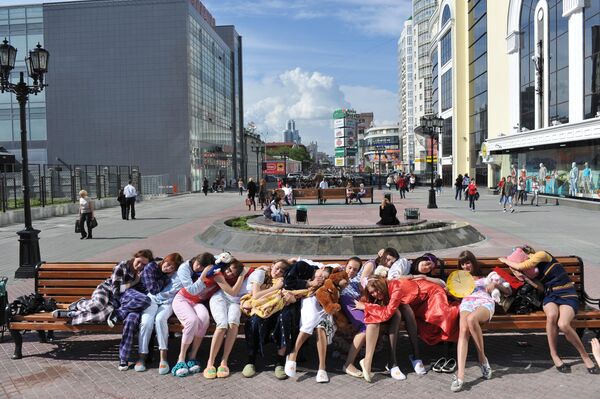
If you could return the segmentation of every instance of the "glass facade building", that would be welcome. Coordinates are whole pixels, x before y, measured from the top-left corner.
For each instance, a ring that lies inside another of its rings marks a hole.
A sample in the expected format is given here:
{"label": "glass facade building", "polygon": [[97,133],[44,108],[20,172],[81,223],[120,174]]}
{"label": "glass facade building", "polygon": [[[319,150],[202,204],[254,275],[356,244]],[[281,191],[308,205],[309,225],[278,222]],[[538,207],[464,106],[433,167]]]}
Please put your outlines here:
{"label": "glass facade building", "polygon": [[[242,41],[233,26],[217,26],[210,12],[197,0],[107,0],[103,1],[79,1],[19,7],[0,7],[0,32],[22,53],[41,42],[51,55],[47,89],[38,96],[30,96],[28,116],[31,144],[31,162],[54,163],[57,157],[69,164],[105,165],[136,164],[145,176],[156,175],[166,176],[181,190],[200,190],[204,176],[211,181],[221,177],[229,181],[244,176],[245,153],[243,144]],[[13,97],[0,94],[0,144],[11,150],[18,149],[18,108]],[[17,71],[24,68],[23,57],[18,56]]]}
{"label": "glass facade building", "polygon": [[[24,58],[38,43],[44,44],[44,36],[43,10],[41,5],[30,6],[0,7],[0,39],[6,38],[17,50],[17,56],[14,69],[11,73],[11,81],[17,84],[20,72],[27,74]],[[29,144],[29,163],[47,163],[46,142],[47,138],[46,115],[46,92],[43,91],[37,95],[30,95],[27,105],[27,129]],[[20,116],[19,105],[13,93],[0,93],[0,145],[16,155],[17,159],[21,159],[20,144]],[[27,78],[31,85],[31,80]]]}

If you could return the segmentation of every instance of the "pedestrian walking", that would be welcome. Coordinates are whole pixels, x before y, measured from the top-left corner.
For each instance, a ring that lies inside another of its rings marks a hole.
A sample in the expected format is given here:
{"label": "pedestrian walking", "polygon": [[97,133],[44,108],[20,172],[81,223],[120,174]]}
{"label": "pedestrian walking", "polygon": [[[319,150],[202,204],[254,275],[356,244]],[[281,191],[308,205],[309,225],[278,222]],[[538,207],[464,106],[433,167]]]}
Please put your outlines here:
{"label": "pedestrian walking", "polygon": [[261,207],[261,211],[266,206],[268,206],[267,197],[267,185],[266,181],[263,177],[260,181],[258,193],[259,200]]}
{"label": "pedestrian walking", "polygon": [[394,184],[394,179],[392,175],[389,175],[386,180],[386,186],[388,189],[389,190],[391,189],[391,185]]}
{"label": "pedestrian walking", "polygon": [[511,213],[514,213],[513,203],[513,199],[514,191],[515,187],[512,181],[512,177],[510,175],[506,177],[506,182],[503,186],[501,194],[504,199],[503,204],[503,212],[507,212],[506,205],[508,204]]}
{"label": "pedestrian walking", "polygon": [[124,192],[124,188],[120,188],[117,197],[117,201],[119,202],[121,210],[122,219],[126,221],[127,213],[127,209],[126,198]]}
{"label": "pedestrian walking", "polygon": [[442,195],[442,190],[443,182],[442,178],[438,175],[435,180],[435,184],[436,190],[437,195],[440,196]]}
{"label": "pedestrian walking", "polygon": [[[80,198],[79,203],[79,220],[81,239],[92,239],[92,220],[94,217],[94,212],[93,201],[89,198],[86,190],[81,190],[79,193]],[[87,227],[87,234],[84,226],[84,221]]]}
{"label": "pedestrian walking", "polygon": [[243,180],[240,178],[238,181],[238,187],[240,196],[244,195],[243,194],[244,186]]}
{"label": "pedestrian walking", "polygon": [[455,184],[454,182],[455,188],[455,200],[462,200],[462,186],[463,178],[462,174],[459,174],[455,180]]}
{"label": "pedestrian walking", "polygon": [[203,192],[205,196],[207,196],[209,185],[208,179],[205,177],[204,176],[202,188],[202,192]]}
{"label": "pedestrian walking", "polygon": [[123,189],[126,200],[126,221],[131,216],[132,221],[136,219],[135,207],[137,192],[135,188],[132,184],[132,180],[129,180],[127,185]]}
{"label": "pedestrian walking", "polygon": [[467,188],[469,203],[469,207],[474,213],[475,211],[475,202],[478,198],[479,196],[477,186],[475,181],[471,180]]}
{"label": "pedestrian walking", "polygon": [[416,179],[415,175],[411,174],[409,178],[410,187],[410,191],[413,191],[415,187],[416,183]]}
{"label": "pedestrian walking", "polygon": [[539,183],[536,176],[535,175],[532,179],[532,196],[531,203],[532,207],[535,201],[535,206],[539,206],[539,187],[540,189]]}
{"label": "pedestrian walking", "polygon": [[466,190],[471,180],[467,173],[465,173],[463,177],[462,186],[462,191],[464,192],[465,196],[465,200],[468,200],[468,194]]}
{"label": "pedestrian walking", "polygon": [[504,200],[503,190],[502,190],[505,183],[506,183],[506,179],[507,178],[503,177],[502,178],[498,183],[497,188],[499,191],[500,195],[500,199],[499,204],[502,204]]}
{"label": "pedestrian walking", "polygon": [[405,198],[406,184],[406,180],[404,176],[401,176],[398,180],[398,182],[400,198],[403,199]]}
{"label": "pedestrian walking", "polygon": [[257,191],[257,187],[256,182],[254,182],[252,177],[250,177],[248,181],[247,187],[248,207],[249,212],[251,210],[251,206],[253,206],[255,211],[256,211],[256,202],[255,198]]}
{"label": "pedestrian walking", "polygon": [[515,206],[519,205],[519,201],[521,206],[522,204],[523,206],[524,198],[525,186],[525,182],[523,178],[519,177],[517,185],[517,198],[515,202]]}

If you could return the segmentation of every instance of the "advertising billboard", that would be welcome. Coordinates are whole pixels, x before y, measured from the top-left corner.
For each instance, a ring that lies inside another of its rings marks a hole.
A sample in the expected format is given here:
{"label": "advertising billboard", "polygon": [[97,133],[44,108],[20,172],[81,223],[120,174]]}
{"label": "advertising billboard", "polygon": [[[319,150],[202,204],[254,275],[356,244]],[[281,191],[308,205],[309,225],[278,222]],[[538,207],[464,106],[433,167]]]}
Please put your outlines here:
{"label": "advertising billboard", "polygon": [[334,130],[334,134],[336,138],[339,137],[343,137],[345,136],[345,132],[343,128],[338,128]]}
{"label": "advertising billboard", "polygon": [[267,161],[262,164],[265,166],[264,171],[263,169],[264,174],[275,175],[285,175],[285,164],[284,162],[276,161]]}
{"label": "advertising billboard", "polygon": [[345,126],[345,119],[335,119],[334,122],[334,128],[340,128]]}
{"label": "advertising billboard", "polygon": [[345,145],[345,139],[342,137],[340,137],[335,139],[335,147],[344,147]]}
{"label": "advertising billboard", "polygon": [[335,166],[337,167],[341,167],[345,166],[345,158],[343,157],[336,157],[335,160]]}

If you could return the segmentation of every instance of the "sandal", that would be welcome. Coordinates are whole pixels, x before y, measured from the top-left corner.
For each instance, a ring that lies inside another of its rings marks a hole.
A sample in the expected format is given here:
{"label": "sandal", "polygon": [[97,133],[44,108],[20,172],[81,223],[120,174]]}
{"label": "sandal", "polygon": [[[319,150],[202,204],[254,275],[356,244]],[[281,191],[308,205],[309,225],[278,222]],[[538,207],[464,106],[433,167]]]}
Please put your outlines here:
{"label": "sandal", "polygon": [[197,360],[193,359],[194,360],[189,360],[187,363],[187,367],[189,371],[190,375],[191,374],[199,373],[201,369],[200,370],[200,366]]}
{"label": "sandal", "polygon": [[217,369],[213,366],[209,367],[206,367],[203,373],[204,378],[209,379],[213,379],[217,378]]}
{"label": "sandal", "polygon": [[565,363],[564,363],[560,366],[555,366],[556,370],[561,373],[570,373],[571,371],[571,366]]}
{"label": "sandal", "polygon": [[230,371],[228,367],[226,366],[219,366],[217,370],[217,377],[220,378],[225,378],[229,377],[230,373]]}
{"label": "sandal", "polygon": [[444,357],[442,357],[438,359],[431,368],[432,371],[437,372],[442,372],[442,369],[445,364],[447,361],[448,360]]}
{"label": "sandal", "polygon": [[173,368],[171,371],[172,375],[178,377],[184,377],[188,375],[189,374],[189,370],[185,362],[177,362],[177,363]]}
{"label": "sandal", "polygon": [[447,373],[453,373],[456,369],[457,366],[456,361],[454,358],[449,358],[444,364],[441,369],[442,372]]}

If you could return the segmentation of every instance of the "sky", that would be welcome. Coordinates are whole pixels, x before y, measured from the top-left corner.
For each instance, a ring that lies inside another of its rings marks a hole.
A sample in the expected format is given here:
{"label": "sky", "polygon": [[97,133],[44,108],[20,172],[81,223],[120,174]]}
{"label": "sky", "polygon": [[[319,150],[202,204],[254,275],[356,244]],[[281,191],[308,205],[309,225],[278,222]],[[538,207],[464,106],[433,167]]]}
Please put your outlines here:
{"label": "sky", "polygon": [[[338,108],[352,108],[359,112],[374,112],[375,125],[396,124],[399,120],[398,99],[397,44],[404,22],[411,14],[411,0],[201,0],[216,19],[217,25],[234,25],[243,39],[244,118],[246,124],[253,121],[266,141],[281,141],[287,119],[294,119],[304,144],[317,140],[321,151],[333,153],[333,131],[331,113]],[[0,4],[37,4],[40,0],[0,0]]]}

